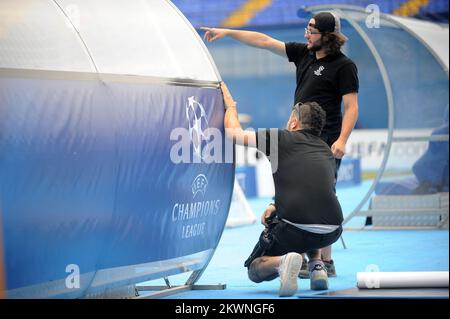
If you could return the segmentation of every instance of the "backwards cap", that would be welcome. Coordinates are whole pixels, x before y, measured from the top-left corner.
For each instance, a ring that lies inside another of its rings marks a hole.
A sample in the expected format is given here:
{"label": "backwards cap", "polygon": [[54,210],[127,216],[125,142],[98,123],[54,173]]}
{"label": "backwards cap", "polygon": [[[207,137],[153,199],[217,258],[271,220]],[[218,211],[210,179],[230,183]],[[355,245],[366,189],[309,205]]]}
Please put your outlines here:
{"label": "backwards cap", "polygon": [[341,27],[340,18],[336,15],[334,13],[328,12],[320,12],[313,16],[313,18],[315,21],[315,26],[313,26],[321,32],[325,32],[336,33],[340,34],[346,38],[341,32]]}

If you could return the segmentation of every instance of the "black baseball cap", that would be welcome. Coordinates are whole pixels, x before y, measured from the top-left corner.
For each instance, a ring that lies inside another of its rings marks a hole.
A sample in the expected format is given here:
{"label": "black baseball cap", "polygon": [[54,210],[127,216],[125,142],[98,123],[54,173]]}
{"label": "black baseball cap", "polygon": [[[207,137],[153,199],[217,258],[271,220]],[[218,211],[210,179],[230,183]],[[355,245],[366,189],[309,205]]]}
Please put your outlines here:
{"label": "black baseball cap", "polygon": [[325,32],[336,33],[340,34],[346,38],[345,35],[342,34],[341,29],[340,18],[335,14],[331,12],[319,12],[313,16],[315,23],[314,27],[320,31],[321,32]]}

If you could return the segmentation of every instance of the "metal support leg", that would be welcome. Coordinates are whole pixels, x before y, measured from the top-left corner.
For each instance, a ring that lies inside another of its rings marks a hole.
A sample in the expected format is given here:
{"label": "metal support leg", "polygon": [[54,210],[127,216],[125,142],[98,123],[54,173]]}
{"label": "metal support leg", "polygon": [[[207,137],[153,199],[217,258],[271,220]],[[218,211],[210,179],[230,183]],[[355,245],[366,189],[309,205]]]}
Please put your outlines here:
{"label": "metal support leg", "polygon": [[164,277],[164,280],[167,286],[167,288],[170,288],[168,289],[172,288],[172,287],[168,278],[169,277]]}
{"label": "metal support leg", "polygon": [[345,243],[342,234],[340,237],[342,244],[345,250],[346,248],[347,250],[347,247]]}
{"label": "metal support leg", "polygon": [[[139,292],[139,296],[136,297],[136,299],[153,299],[165,297],[171,295],[182,292],[193,290],[222,290],[226,289],[226,284],[218,284],[216,285],[192,285],[166,286],[140,286],[136,287]],[[140,291],[157,291],[153,292],[141,294]]]}

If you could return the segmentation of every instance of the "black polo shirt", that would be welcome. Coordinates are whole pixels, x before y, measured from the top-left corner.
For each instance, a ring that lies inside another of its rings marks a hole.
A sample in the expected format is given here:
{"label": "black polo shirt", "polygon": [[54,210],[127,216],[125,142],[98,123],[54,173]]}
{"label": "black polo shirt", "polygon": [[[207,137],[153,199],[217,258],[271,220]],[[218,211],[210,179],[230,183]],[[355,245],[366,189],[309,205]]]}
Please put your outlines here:
{"label": "black polo shirt", "polygon": [[326,111],[327,117],[326,124],[321,135],[333,136],[338,137],[341,131],[342,117],[341,109],[342,97],[345,94],[358,92],[359,84],[357,72],[357,68],[353,61],[341,53],[333,56],[327,56],[321,59],[317,60],[314,52],[309,51],[306,44],[294,42],[289,42],[285,44],[286,46],[286,53],[290,62],[293,62],[296,66],[296,74],[297,86],[295,92],[295,103],[316,102]]}
{"label": "black polo shirt", "polygon": [[271,163],[275,188],[275,204],[278,216],[295,223],[306,224],[341,225],[343,218],[341,208],[334,191],[336,166],[334,157],[328,145],[319,137],[308,130],[293,131],[273,129],[262,129],[257,132],[257,149],[267,155]]}

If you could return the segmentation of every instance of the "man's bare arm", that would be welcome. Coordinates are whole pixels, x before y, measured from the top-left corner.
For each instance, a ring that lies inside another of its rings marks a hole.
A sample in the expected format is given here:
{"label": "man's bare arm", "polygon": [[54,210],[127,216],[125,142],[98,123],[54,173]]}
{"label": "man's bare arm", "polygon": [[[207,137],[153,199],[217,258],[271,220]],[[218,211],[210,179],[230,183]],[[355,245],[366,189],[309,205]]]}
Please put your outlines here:
{"label": "man's bare arm", "polygon": [[265,34],[257,32],[251,31],[239,30],[216,28],[201,27],[201,29],[205,31],[204,39],[209,42],[213,42],[219,39],[226,37],[230,37],[240,42],[250,46],[258,48],[265,49],[283,57],[287,57],[286,52],[285,43],[281,41],[275,39]]}
{"label": "man's bare arm", "polygon": [[350,93],[343,96],[344,110],[344,114],[342,124],[341,132],[339,137],[337,141],[333,144],[331,148],[333,155],[337,158],[342,158],[345,154],[345,150],[346,144],[351,133],[355,125],[358,118],[358,93]]}
{"label": "man's bare arm", "polygon": [[226,85],[222,81],[221,87],[223,94],[226,111],[225,110],[224,124],[227,137],[234,140],[237,144],[251,146],[256,148],[256,133],[251,131],[244,131],[241,126],[238,117],[238,113],[236,107],[236,103],[233,99]]}

